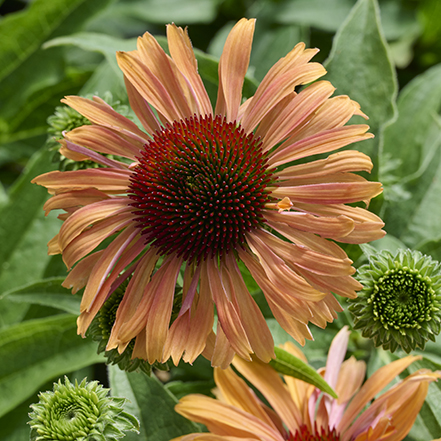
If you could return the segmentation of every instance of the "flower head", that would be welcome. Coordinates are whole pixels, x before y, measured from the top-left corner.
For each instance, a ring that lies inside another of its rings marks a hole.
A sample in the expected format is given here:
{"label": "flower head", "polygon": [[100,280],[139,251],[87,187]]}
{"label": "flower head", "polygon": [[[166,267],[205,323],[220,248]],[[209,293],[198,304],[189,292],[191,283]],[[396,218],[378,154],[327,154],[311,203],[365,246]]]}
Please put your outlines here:
{"label": "flower head", "polygon": [[417,251],[405,250],[400,250],[394,255],[387,250],[369,257],[369,264],[360,267],[357,278],[364,286],[357,299],[352,299],[350,309],[354,316],[355,329],[361,329],[363,337],[371,338],[376,346],[380,346],[393,352],[400,346],[407,353],[419,346],[423,350],[427,340],[435,341],[435,337],[441,331],[441,269],[439,263]]}
{"label": "flower head", "polygon": [[29,423],[31,427],[30,441],[58,440],[63,441],[107,441],[120,439],[125,436],[124,431],[133,431],[139,433],[139,422],[135,417],[123,411],[124,404],[126,400],[121,398],[109,397],[109,389],[105,389],[95,381],[87,383],[85,378],[81,383],[71,384],[66,376],[64,382],[54,383],[54,389],[40,394],[40,401],[36,404],[30,405],[33,410],[29,415],[32,419]]}
{"label": "flower head", "polygon": [[[346,254],[330,239],[347,243],[363,243],[383,237],[381,219],[364,209],[344,205],[359,201],[367,202],[382,191],[380,183],[369,182],[352,171],[371,171],[372,163],[366,155],[350,150],[334,153],[323,159],[305,163],[309,156],[328,153],[372,136],[365,124],[345,125],[354,114],[364,116],[357,103],[346,96],[331,97],[335,89],[326,81],[315,81],[326,72],[320,64],[309,62],[317,51],[300,44],[271,68],[253,96],[242,103],[242,88],[249,61],[255,20],[240,19],[229,34],[219,64],[219,90],[214,110],[197,70],[197,64],[187,32],[174,25],[167,26],[169,57],[148,32],[139,38],[136,51],[117,53],[118,62],[124,74],[130,104],[142,125],[143,130],[96,97],[91,100],[72,96],[62,100],[94,123],[68,132],[61,141],[65,154],[96,161],[102,168],[43,174],[33,180],[54,195],[45,206],[46,211],[64,209],[62,228],[49,245],[50,254],[61,253],[70,272],[63,285],[77,291],[85,286],[77,328],[82,336],[109,296],[130,277],[107,344],[108,351],[115,348],[121,353],[135,339],[132,357],[154,361],[192,361],[203,352],[215,365],[228,366],[235,353],[248,360],[253,353],[266,362],[273,356],[273,340],[262,314],[247,289],[238,266],[240,259],[260,286],[277,321],[302,344],[311,337],[308,321],[324,328],[341,308],[332,293],[354,298],[361,285],[351,277],[354,271]],[[172,315],[177,283],[183,288],[177,315]],[[214,305],[218,315],[217,331],[213,333]],[[106,153],[126,158],[127,162],[105,157]],[[95,250],[107,238],[113,238],[104,249]],[[294,88],[313,82],[297,94]]]}
{"label": "flower head", "polygon": [[[217,441],[258,439],[269,441],[376,441],[380,440],[397,441],[403,440],[411,428],[424,402],[430,382],[441,379],[441,371],[434,372],[424,369],[416,371],[378,397],[365,409],[366,405],[391,381],[419,357],[410,356],[393,362],[379,369],[363,384],[365,373],[365,364],[352,357],[344,361],[349,335],[347,328],[343,328],[334,339],[330,347],[326,367],[319,371],[338,396],[337,400],[301,380],[286,376],[282,378],[272,367],[256,359],[250,362],[235,357],[233,364],[237,371],[261,393],[269,405],[262,402],[252,388],[230,368],[223,370],[215,367],[216,399],[197,394],[183,397],[175,408],[178,413],[192,420],[206,425],[210,434],[192,434],[179,437],[179,441]],[[304,359],[303,354],[290,342],[283,347],[293,354]]]}

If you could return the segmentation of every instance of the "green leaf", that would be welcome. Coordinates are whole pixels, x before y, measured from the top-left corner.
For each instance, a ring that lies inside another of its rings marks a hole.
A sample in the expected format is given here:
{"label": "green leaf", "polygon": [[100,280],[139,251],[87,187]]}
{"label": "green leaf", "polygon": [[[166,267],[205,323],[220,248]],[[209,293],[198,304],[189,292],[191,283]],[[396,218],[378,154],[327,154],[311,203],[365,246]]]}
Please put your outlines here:
{"label": "green leaf", "polygon": [[[366,153],[372,158],[374,163],[373,179],[378,172],[376,166],[378,162],[379,136],[381,128],[395,116],[395,107],[394,102],[397,88],[395,72],[388,55],[387,49],[381,28],[378,5],[376,0],[359,0],[340,29],[335,36],[330,56],[325,65],[328,71],[326,78],[337,88],[336,93],[348,95],[360,104],[362,109],[369,117],[370,131],[376,135],[375,139],[356,144],[356,148]],[[357,119],[358,124],[362,119]]]}
{"label": "green leaf", "polygon": [[64,373],[102,361],[103,357],[96,355],[96,343],[91,340],[85,340],[76,334],[76,316],[67,314],[29,321],[14,325],[0,331],[0,358],[2,362],[0,366],[0,416],[4,415],[36,391],[47,381]]}
{"label": "green leaf", "polygon": [[125,410],[130,413],[135,415],[140,421],[140,434],[136,435],[129,433],[126,436],[127,441],[145,440],[168,441],[175,437],[194,432],[199,432],[199,428],[193,422],[189,421],[174,411],[177,400],[159,381],[154,375],[150,377],[142,373],[129,373],[122,371],[116,366],[109,366],[109,379],[112,392],[112,395],[126,398],[130,401],[125,405]]}
{"label": "green leaf", "polygon": [[163,26],[164,24],[173,22],[177,24],[186,25],[196,23],[208,23],[214,20],[216,16],[216,12],[219,1],[215,0],[187,0],[183,1],[179,0],[133,0],[115,5],[112,10],[121,16],[126,17],[128,16],[152,23],[157,23]]}
{"label": "green leaf", "polygon": [[10,290],[1,295],[0,294],[0,299],[7,297],[11,301],[47,306],[61,310],[75,315],[79,313],[81,298],[78,296],[73,296],[69,290],[62,287],[61,284],[64,280],[64,278],[55,277]]}
{"label": "green leaf", "polygon": [[201,394],[210,395],[212,389],[216,386],[213,380],[209,381],[172,381],[163,386],[169,391],[177,398],[179,399],[185,395],[197,393]]}
{"label": "green leaf", "polygon": [[354,0],[328,0],[324,2],[321,0],[290,0],[278,5],[275,15],[275,21],[286,24],[293,23],[311,26],[328,31],[335,32],[339,27],[347,16],[354,4]]}
{"label": "green leaf", "polygon": [[44,122],[51,112],[50,106],[45,108],[45,103],[58,94],[60,95],[78,85],[78,79],[83,80],[80,74],[68,71],[64,51],[57,49],[45,51],[40,47],[46,39],[79,30],[91,17],[109,4],[112,0],[55,0],[49,2],[45,0],[35,0],[23,11],[7,15],[0,23],[0,40],[2,44],[0,50],[0,100],[3,104],[0,108],[0,127],[1,139],[8,142],[18,140],[14,132],[21,129],[21,124],[27,127],[21,135],[37,130],[42,133]]}
{"label": "green leaf", "polygon": [[334,391],[317,371],[306,363],[283,349],[276,347],[274,349],[276,358],[271,360],[269,363],[276,371],[284,375],[288,375],[306,382],[313,385],[319,389],[337,399],[337,395]]}
{"label": "green leaf", "polygon": [[389,195],[390,187],[386,185],[385,196],[387,203],[385,213],[383,217],[386,222],[386,227],[409,246],[417,247],[419,243],[441,238],[441,227],[437,220],[440,215],[440,186],[441,156],[440,152],[441,138],[441,121],[437,114],[441,106],[441,65],[437,65],[412,80],[402,91],[398,99],[398,119],[385,129],[383,149],[380,164],[380,179],[386,183],[390,182],[400,186],[404,191],[404,198],[394,198]]}

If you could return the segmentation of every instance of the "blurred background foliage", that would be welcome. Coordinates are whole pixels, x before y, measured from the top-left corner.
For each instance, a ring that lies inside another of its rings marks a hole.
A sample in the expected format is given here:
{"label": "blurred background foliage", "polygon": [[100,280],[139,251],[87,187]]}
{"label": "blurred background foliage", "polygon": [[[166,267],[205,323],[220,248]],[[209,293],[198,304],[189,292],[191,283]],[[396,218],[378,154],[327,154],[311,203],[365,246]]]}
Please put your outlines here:
{"label": "blurred background foliage", "polygon": [[[147,31],[164,39],[166,22],[188,27],[192,42],[197,51],[200,72],[211,97],[217,86],[217,61],[229,30],[241,17],[257,18],[251,61],[244,93],[249,96],[271,66],[300,40],[321,50],[314,60],[324,63],[337,94],[347,94],[359,102],[370,118],[369,123],[376,138],[355,147],[372,155],[375,166],[371,179],[380,179],[384,185],[384,194],[371,203],[370,209],[384,218],[388,235],[372,245],[377,249],[414,248],[441,260],[441,118],[441,2],[436,0],[271,0],[0,0],[0,360],[0,440],[26,440],[29,432],[26,422],[30,403],[37,401],[36,392],[50,388],[51,381],[68,372],[71,378],[98,378],[106,384],[107,373],[93,341],[76,336],[75,322],[80,300],[59,286],[67,271],[59,256],[47,256],[46,244],[58,231],[61,222],[52,215],[45,218],[42,207],[48,196],[43,188],[30,184],[30,180],[37,175],[57,168],[47,122],[64,95],[112,92],[113,100],[127,105],[122,78],[114,56],[116,50],[130,50],[136,48],[136,37]],[[127,439],[153,439],[163,441],[195,429],[191,423],[184,423],[172,412],[176,398],[191,392],[209,393],[213,384],[211,367],[203,359],[192,366],[180,365],[164,378],[167,382],[165,389],[155,378],[141,378],[111,368],[109,378],[116,395],[128,396],[142,423],[141,436],[128,435]],[[408,439],[425,441],[441,435],[441,388],[432,387],[425,409]],[[340,327],[351,322],[345,311],[326,331],[313,327],[315,341],[306,343],[305,352],[315,368],[323,365],[330,341]],[[371,344],[354,333],[349,352],[368,361],[369,373],[396,356],[372,348]],[[264,312],[277,345],[288,338],[274,320],[257,285],[249,278],[247,284]],[[440,341],[427,345],[425,367],[437,368],[441,362]],[[367,260],[359,246],[347,246],[346,250],[357,266]],[[151,399],[152,395],[160,398],[160,403]]]}

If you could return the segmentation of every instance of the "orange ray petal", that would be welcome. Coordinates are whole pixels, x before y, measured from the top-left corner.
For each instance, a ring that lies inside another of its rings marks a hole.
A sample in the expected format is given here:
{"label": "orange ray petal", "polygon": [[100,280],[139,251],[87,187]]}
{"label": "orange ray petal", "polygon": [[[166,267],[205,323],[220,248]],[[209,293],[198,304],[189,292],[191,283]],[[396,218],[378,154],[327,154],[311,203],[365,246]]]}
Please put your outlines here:
{"label": "orange ray petal", "polygon": [[207,340],[207,344],[211,356],[210,358],[212,367],[219,367],[225,370],[230,364],[235,355],[235,351],[234,351],[221,326],[218,320],[215,338],[215,342],[213,348],[211,348],[212,344],[210,336]]}
{"label": "orange ray petal", "polygon": [[113,108],[98,97],[94,97],[93,100],[77,96],[67,96],[60,101],[66,104],[76,110],[81,114],[94,123],[117,131],[142,142],[148,141],[149,137],[137,127],[135,123],[118,113]]}
{"label": "orange ray petal", "polygon": [[287,137],[300,124],[332,95],[335,89],[329,81],[319,81],[309,86],[296,95],[280,109],[277,105],[264,117],[256,131],[256,136],[260,136],[263,138],[262,151],[267,151]]}
{"label": "orange ray petal", "polygon": [[219,83],[217,101],[215,114],[225,115],[228,122],[232,122],[237,119],[239,108],[241,103],[244,78],[248,68],[255,23],[255,19],[248,20],[244,18],[237,22],[230,32],[225,43],[219,63]]}
{"label": "orange ray petal", "polygon": [[187,31],[173,24],[167,26],[167,36],[170,54],[179,70],[181,71],[188,81],[196,97],[200,114],[204,115],[204,114],[208,115],[213,113],[210,101],[201,78],[198,73],[197,68],[197,63]]}
{"label": "orange ray petal", "polygon": [[65,138],[77,144],[82,145],[100,153],[115,155],[125,157],[134,160],[147,141],[141,141],[129,138],[118,132],[108,128],[95,125],[89,126],[82,126],[66,133]]}
{"label": "orange ray petal", "polygon": [[364,182],[340,182],[313,184],[291,187],[284,187],[276,188],[271,194],[271,196],[282,199],[287,196],[294,202],[300,202],[318,204],[342,204],[369,200],[382,192],[382,183],[366,181]]}
{"label": "orange ray petal", "polygon": [[371,133],[366,133],[369,128],[367,125],[349,125],[314,134],[309,137],[288,145],[284,143],[269,157],[268,162],[269,167],[274,167],[306,157],[318,154],[325,153],[339,149],[349,144],[374,137]]}
{"label": "orange ray petal", "polygon": [[88,170],[65,171],[67,172],[54,171],[43,174],[33,179],[31,182],[43,186],[47,188],[50,194],[56,194],[76,190],[94,188],[109,194],[117,194],[126,192],[130,183],[129,179],[131,175],[131,171],[111,169],[87,169]]}

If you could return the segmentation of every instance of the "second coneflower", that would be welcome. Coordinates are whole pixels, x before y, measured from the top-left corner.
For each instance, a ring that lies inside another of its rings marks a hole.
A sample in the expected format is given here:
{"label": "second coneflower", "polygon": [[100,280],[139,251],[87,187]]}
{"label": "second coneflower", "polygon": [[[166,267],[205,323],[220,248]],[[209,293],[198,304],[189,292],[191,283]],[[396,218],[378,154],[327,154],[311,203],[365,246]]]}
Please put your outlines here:
{"label": "second coneflower", "polygon": [[[62,154],[72,159],[97,161],[101,168],[64,172],[49,172],[33,180],[54,195],[46,204],[45,210],[64,209],[62,228],[49,245],[50,254],[61,253],[70,273],[63,285],[77,291],[85,286],[77,328],[82,336],[106,300],[126,279],[130,280],[120,303],[107,347],[122,352],[134,338],[133,357],[154,361],[193,361],[202,351],[215,365],[227,366],[235,353],[248,360],[252,354],[267,362],[273,355],[273,341],[264,318],[245,285],[237,262],[241,259],[263,291],[274,316],[285,330],[302,343],[311,337],[308,321],[324,328],[341,308],[331,292],[351,298],[361,286],[350,277],[354,271],[346,254],[328,238],[345,243],[362,243],[381,238],[383,221],[366,210],[344,204],[369,200],[381,192],[381,185],[351,173],[371,170],[371,159],[358,151],[344,151],[304,164],[305,157],[330,152],[371,137],[367,125],[345,125],[353,115],[363,115],[357,103],[344,96],[331,97],[335,89],[326,81],[315,81],[326,72],[320,64],[308,62],[318,50],[306,49],[301,43],[272,67],[252,97],[242,103],[242,86],[248,67],[255,20],[241,19],[229,33],[219,64],[219,88],[214,110],[197,70],[197,64],[187,32],[174,25],[167,26],[169,57],[149,33],[138,39],[138,50],[116,54],[124,74],[130,103],[145,131],[97,98],[68,97],[63,101],[94,123],[69,131],[62,142]],[[175,297],[177,280],[181,277],[183,290],[177,303]],[[218,315],[217,330],[213,332],[214,304]],[[113,238],[104,249],[94,250],[107,238]],[[293,88],[315,82],[297,94]],[[111,154],[128,161],[120,161],[104,156]]]}

